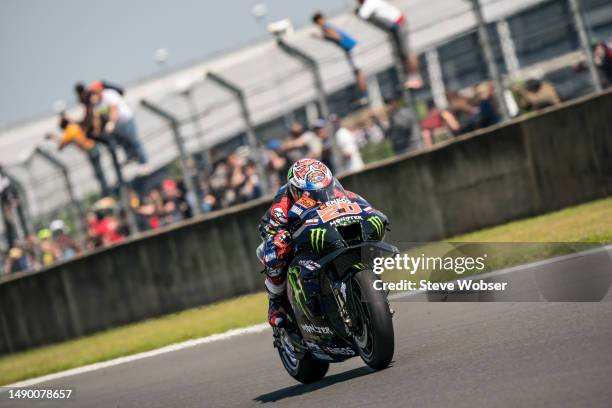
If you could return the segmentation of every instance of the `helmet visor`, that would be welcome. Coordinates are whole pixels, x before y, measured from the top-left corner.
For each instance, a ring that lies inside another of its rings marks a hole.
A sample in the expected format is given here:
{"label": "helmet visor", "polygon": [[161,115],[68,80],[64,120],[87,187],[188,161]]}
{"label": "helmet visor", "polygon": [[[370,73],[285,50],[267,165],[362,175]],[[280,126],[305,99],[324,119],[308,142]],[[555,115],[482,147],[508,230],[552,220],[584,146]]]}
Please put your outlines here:
{"label": "helmet visor", "polygon": [[324,203],[333,199],[342,198],[346,196],[345,190],[340,183],[335,177],[332,182],[327,186],[321,189],[315,190],[307,190],[303,192],[310,198],[320,203]]}

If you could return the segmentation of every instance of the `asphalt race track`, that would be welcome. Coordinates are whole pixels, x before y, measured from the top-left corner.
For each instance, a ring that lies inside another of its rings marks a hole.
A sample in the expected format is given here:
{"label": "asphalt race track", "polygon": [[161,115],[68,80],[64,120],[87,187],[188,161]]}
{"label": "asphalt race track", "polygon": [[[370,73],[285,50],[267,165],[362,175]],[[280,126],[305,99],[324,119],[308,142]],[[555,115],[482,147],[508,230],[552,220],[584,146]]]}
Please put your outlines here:
{"label": "asphalt race track", "polygon": [[457,407],[492,406],[609,407],[612,400],[612,306],[609,293],[602,302],[562,303],[532,302],[474,303],[434,303],[397,300],[392,302],[395,313],[396,352],[392,367],[379,372],[369,369],[357,358],[332,366],[324,381],[307,386],[300,385],[286,374],[272,345],[270,330],[192,347],[99,370],[35,385],[34,389],[74,389],[71,400],[55,401],[9,400],[6,392],[0,394],[0,407],[241,407],[245,406],[342,407],[452,406]]}
{"label": "asphalt race track", "polygon": [[32,388],[70,388],[74,390],[73,399],[66,401],[26,401],[8,400],[8,393],[1,393],[0,407],[76,406],[81,407],[222,407],[255,406],[276,403],[282,406],[308,407],[407,406],[569,406],[609,407],[612,399],[612,305],[608,303],[434,303],[395,302],[396,351],[393,366],[381,372],[371,371],[357,358],[332,366],[327,377],[319,383],[307,386],[297,384],[285,372],[271,344],[270,330],[212,343],[38,385]]}

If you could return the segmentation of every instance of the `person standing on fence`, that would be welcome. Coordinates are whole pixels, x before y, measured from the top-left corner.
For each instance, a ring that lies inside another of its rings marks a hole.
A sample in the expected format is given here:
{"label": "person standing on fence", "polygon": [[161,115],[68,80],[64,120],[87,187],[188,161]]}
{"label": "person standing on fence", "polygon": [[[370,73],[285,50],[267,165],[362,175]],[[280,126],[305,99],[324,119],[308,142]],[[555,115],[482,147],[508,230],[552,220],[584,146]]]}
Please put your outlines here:
{"label": "person standing on fence", "polygon": [[[67,146],[73,144],[85,153],[92,167],[95,176],[100,186],[102,196],[108,196],[110,192],[101,163],[101,155],[96,143],[93,139],[88,138],[81,126],[76,123],[72,122],[62,115],[60,119],[59,125],[63,132],[58,141],[58,149],[61,150]],[[56,136],[52,133],[46,135],[46,140],[55,140]]]}
{"label": "person standing on fence", "polygon": [[90,102],[91,96],[89,91],[85,83],[80,81],[75,84],[74,89],[78,103],[80,104],[83,109],[83,115],[79,123],[86,136],[90,136],[93,132],[93,107]]}
{"label": "person standing on fence", "polygon": [[148,160],[143,147],[137,135],[137,129],[133,113],[129,106],[119,92],[114,89],[105,88],[103,82],[97,81],[90,85],[91,98],[90,102],[93,107],[93,127],[96,134],[105,134],[114,138],[118,144],[122,146],[127,156],[128,161],[136,161],[142,165],[146,164]]}
{"label": "person standing on fence", "polygon": [[410,54],[409,49],[407,22],[405,17],[401,10],[387,1],[383,0],[356,0],[359,4],[357,11],[358,16],[364,20],[368,20],[379,26],[383,27],[389,31],[392,37],[396,51],[401,58],[405,65],[404,69],[407,75],[407,79],[404,86],[409,89],[420,89],[423,85],[423,81],[420,74],[418,60],[416,54]]}
{"label": "person standing on fence", "polygon": [[363,73],[356,61],[356,50],[358,43],[352,36],[328,23],[326,18],[322,13],[318,12],[312,16],[313,23],[319,27],[321,31],[322,38],[333,43],[342,49],[354,74],[360,93],[359,105],[364,106],[368,104],[367,82]]}

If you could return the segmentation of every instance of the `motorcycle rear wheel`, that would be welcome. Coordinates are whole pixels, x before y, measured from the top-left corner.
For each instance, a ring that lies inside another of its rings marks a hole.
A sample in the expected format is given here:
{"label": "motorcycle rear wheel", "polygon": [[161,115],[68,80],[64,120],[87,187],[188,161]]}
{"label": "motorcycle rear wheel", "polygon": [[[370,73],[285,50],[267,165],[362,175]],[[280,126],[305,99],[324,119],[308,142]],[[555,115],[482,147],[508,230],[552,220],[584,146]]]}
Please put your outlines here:
{"label": "motorcycle rear wheel", "polygon": [[356,310],[354,310],[360,321],[360,328],[354,338],[362,360],[371,368],[378,370],[388,367],[394,355],[394,332],[391,313],[385,293],[374,289],[373,284],[377,277],[370,271],[366,270],[358,273],[353,279],[353,304]]}
{"label": "motorcycle rear wheel", "polygon": [[282,363],[288,374],[298,381],[304,384],[309,384],[321,380],[326,374],[329,367],[329,363],[315,359],[309,352],[305,352],[301,357],[297,357],[291,345],[286,342],[288,340],[282,339],[280,347],[277,348]]}

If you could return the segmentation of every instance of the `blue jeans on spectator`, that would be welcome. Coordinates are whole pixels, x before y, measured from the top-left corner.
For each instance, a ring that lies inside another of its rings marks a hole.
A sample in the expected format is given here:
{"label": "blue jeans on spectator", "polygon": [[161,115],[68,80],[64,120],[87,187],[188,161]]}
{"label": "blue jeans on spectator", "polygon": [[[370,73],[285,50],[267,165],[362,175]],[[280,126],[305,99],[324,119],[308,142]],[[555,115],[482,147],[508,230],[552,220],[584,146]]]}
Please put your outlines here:
{"label": "blue jeans on spectator", "polygon": [[99,183],[101,190],[101,194],[104,196],[109,196],[110,192],[101,163],[101,155],[99,150],[97,146],[95,146],[87,152],[87,155],[92,167],[95,176]]}
{"label": "blue jeans on spectator", "polygon": [[147,163],[147,157],[143,147],[137,135],[137,130],[135,121],[133,118],[128,120],[118,122],[112,135],[116,140],[118,144],[122,146],[129,160],[135,159],[141,164]]}

